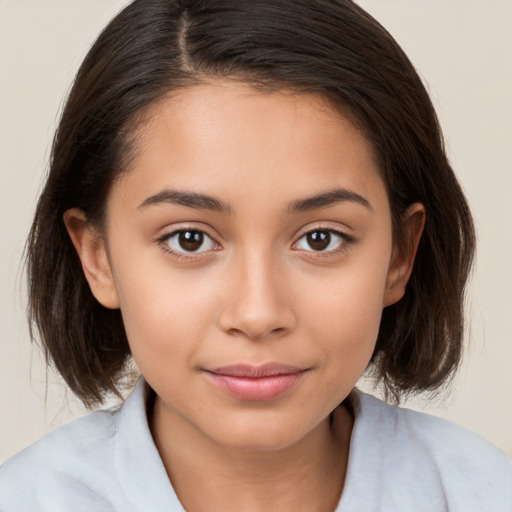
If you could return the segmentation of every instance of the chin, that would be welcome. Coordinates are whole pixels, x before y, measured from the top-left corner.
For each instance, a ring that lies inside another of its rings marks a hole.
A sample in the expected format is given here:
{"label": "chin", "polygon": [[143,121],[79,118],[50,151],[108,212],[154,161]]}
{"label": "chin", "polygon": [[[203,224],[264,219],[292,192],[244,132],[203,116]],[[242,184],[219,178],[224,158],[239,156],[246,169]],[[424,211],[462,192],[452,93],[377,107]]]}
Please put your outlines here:
{"label": "chin", "polygon": [[271,452],[285,449],[296,444],[308,435],[309,431],[304,425],[300,425],[295,422],[287,421],[282,417],[278,419],[270,417],[264,418],[259,417],[257,420],[249,418],[239,419],[223,425],[217,425],[216,431],[202,432],[219,444],[238,450],[261,452],[266,451]]}
{"label": "chin", "polygon": [[293,445],[301,439],[291,436],[285,436],[285,435],[278,437],[272,433],[266,435],[260,431],[260,432],[249,433],[245,432],[238,436],[229,435],[227,439],[219,439],[219,443],[223,446],[235,450],[254,452],[274,452],[283,450]]}

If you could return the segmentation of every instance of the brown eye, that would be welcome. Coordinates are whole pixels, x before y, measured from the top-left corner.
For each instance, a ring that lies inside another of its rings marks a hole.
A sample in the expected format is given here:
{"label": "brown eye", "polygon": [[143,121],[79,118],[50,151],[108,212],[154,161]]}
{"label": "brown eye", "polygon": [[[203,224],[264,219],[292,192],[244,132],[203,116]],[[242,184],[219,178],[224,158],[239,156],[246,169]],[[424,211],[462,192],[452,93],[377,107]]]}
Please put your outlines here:
{"label": "brown eye", "polygon": [[339,248],[347,241],[349,241],[349,237],[345,236],[344,234],[334,230],[324,229],[317,229],[308,233],[307,233],[300,238],[296,245],[298,249],[299,249],[311,252],[329,252],[334,251]]}
{"label": "brown eye", "polygon": [[187,251],[195,252],[199,249],[203,243],[204,237],[203,233],[196,231],[181,231],[178,236],[178,242],[181,248]]}
{"label": "brown eye", "polygon": [[187,229],[178,231],[175,232],[164,240],[171,250],[177,253],[189,253],[193,252],[200,253],[216,248],[216,244],[206,233],[196,230]]}
{"label": "brown eye", "polygon": [[329,246],[331,239],[330,232],[326,231],[314,231],[306,235],[306,239],[308,244],[312,249],[316,251],[320,251],[324,250]]}

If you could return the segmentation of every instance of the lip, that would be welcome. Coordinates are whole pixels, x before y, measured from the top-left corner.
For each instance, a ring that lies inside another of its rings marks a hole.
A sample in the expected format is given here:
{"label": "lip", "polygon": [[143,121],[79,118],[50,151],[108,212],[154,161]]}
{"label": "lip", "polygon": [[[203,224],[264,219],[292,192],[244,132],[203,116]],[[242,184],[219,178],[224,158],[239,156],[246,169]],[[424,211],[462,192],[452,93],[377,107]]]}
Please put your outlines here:
{"label": "lip", "polygon": [[270,363],[257,366],[243,364],[220,367],[205,371],[206,377],[220,390],[239,399],[249,401],[267,401],[277,398],[287,392],[297,384],[308,369],[279,363]]}

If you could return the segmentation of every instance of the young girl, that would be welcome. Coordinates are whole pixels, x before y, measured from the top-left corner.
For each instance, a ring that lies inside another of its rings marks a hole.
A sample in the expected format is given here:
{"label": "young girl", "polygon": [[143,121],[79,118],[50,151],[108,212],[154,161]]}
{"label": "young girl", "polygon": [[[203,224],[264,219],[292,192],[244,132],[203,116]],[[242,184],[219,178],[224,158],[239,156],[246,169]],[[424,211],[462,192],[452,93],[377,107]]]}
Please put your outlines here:
{"label": "young girl", "polygon": [[31,316],[49,357],[70,387],[87,405],[98,405],[110,391],[116,393],[133,359],[142,374],[133,392],[120,408],[95,412],[58,430],[9,460],[0,470],[0,510],[5,511],[335,511],[512,511],[512,467],[506,456],[484,440],[444,420],[388,405],[354,388],[365,369],[382,382],[390,399],[439,388],[454,373],[460,358],[463,329],[463,293],[474,250],[474,231],[467,204],[445,155],[436,116],[422,82],[397,44],[377,22],[349,0],[135,0],[108,25],[88,54],[75,80],[55,139],[49,176],[38,204],[28,246]]}

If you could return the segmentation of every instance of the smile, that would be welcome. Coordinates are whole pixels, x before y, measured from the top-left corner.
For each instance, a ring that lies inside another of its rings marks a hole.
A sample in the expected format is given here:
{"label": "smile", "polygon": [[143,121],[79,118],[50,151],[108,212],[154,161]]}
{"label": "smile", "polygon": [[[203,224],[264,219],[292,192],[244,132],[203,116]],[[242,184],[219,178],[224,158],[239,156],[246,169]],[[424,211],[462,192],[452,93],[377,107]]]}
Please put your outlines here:
{"label": "smile", "polygon": [[229,366],[217,368],[213,370],[206,370],[206,374],[208,378],[218,389],[239,399],[249,401],[266,401],[274,399],[282,395],[296,385],[307,370],[287,365],[272,363],[262,366],[240,365]]}

